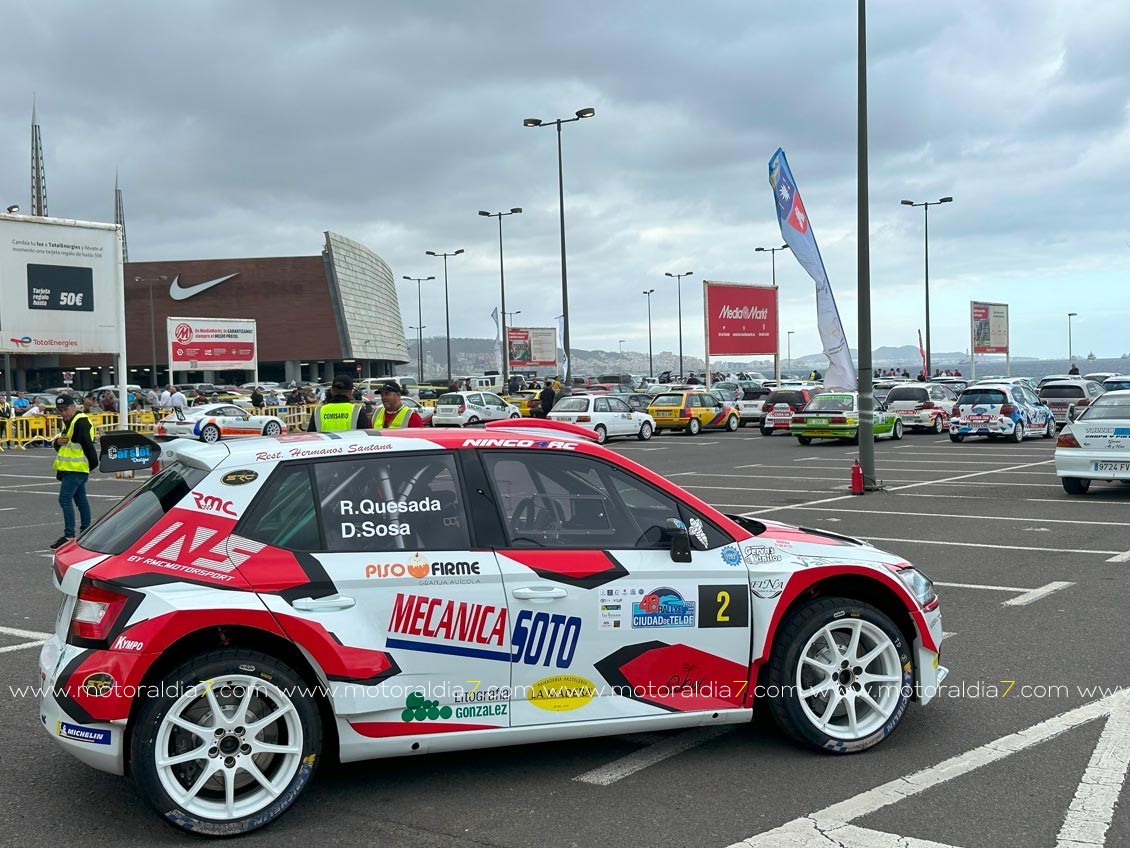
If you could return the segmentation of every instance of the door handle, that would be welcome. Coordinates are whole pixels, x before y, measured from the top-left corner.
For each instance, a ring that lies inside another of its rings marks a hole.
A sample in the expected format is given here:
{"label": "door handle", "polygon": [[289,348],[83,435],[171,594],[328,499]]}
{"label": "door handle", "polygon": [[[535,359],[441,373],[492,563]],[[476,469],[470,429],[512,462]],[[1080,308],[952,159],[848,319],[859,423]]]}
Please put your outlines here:
{"label": "door handle", "polygon": [[525,600],[546,600],[567,597],[567,590],[561,587],[539,586],[534,587],[523,587],[514,589],[512,594],[516,599]]}
{"label": "door handle", "polygon": [[292,603],[292,607],[300,611],[319,612],[337,611],[348,609],[355,605],[354,599],[349,597],[337,595],[335,596],[315,599],[311,598],[305,598],[297,599]]}

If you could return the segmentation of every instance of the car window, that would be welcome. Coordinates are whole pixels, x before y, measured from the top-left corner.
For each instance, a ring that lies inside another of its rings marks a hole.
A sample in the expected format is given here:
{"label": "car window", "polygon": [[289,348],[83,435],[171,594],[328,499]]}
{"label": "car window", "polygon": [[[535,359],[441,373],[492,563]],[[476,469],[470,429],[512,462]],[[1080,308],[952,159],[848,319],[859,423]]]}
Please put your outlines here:
{"label": "car window", "polygon": [[594,401],[594,412],[604,412],[606,413],[610,411],[608,399],[604,398],[596,398]]}
{"label": "car window", "polygon": [[260,492],[239,527],[239,535],[280,548],[295,551],[315,551],[323,549],[316,512],[313,486],[309,464],[284,464],[275,471]]}
{"label": "car window", "polygon": [[326,548],[330,551],[401,551],[465,549],[471,544],[453,456],[441,454],[426,455],[390,456],[319,462],[314,469]]}
{"label": "car window", "polygon": [[223,416],[244,418],[247,414],[242,410],[233,406],[223,406],[221,413]]}
{"label": "car window", "polygon": [[1023,391],[1019,386],[1012,389],[1012,398],[1017,404],[1024,405],[1028,402]]}
{"label": "car window", "polygon": [[469,404],[480,406],[485,405],[484,399],[482,393],[472,393],[465,395]]}
{"label": "car window", "polygon": [[808,399],[803,392],[795,390],[772,391],[767,398],[765,403],[774,404],[787,404],[791,406],[802,406],[806,403]]}
{"label": "car window", "polygon": [[921,387],[897,387],[891,389],[886,397],[887,402],[908,401],[919,403],[926,401],[928,398],[928,393],[926,389]]}
{"label": "car window", "polygon": [[564,398],[553,407],[553,412],[583,412],[588,411],[589,398],[578,396]]}
{"label": "car window", "polygon": [[1042,402],[1036,393],[1028,386],[1023,386],[1022,390],[1029,403],[1036,405],[1040,405]]}
{"label": "car window", "polygon": [[679,516],[678,505],[674,499],[626,472],[589,457],[546,452],[499,451],[483,453],[487,471],[497,492],[501,510],[512,546],[565,549],[601,549],[662,548],[668,545],[664,526],[667,519]]}
{"label": "car window", "polygon": [[1003,391],[998,389],[968,389],[963,391],[958,401],[960,405],[1003,405],[1006,401],[1006,397]]}
{"label": "car window", "polygon": [[82,537],[82,547],[99,553],[120,554],[132,545],[173,507],[182,500],[208,475],[207,471],[178,463],[173,463],[119,503],[113,510],[97,522]]}
{"label": "car window", "polygon": [[627,413],[632,411],[631,407],[621,399],[615,398],[609,398],[607,401],[610,411],[618,413]]}
{"label": "car window", "polygon": [[[1110,420],[1115,419],[1130,420],[1130,396],[1115,396],[1105,395],[1095,400],[1090,406],[1081,411],[1077,420],[1084,420],[1091,422],[1098,420]],[[84,536],[83,547],[87,546]]]}
{"label": "car window", "polygon": [[821,395],[816,397],[805,407],[805,411],[830,411],[849,412],[854,409],[854,398],[849,396],[835,395]]}
{"label": "car window", "polygon": [[496,408],[505,408],[505,403],[499,396],[492,393],[485,393],[483,395],[487,405]]}
{"label": "car window", "polygon": [[1081,385],[1048,385],[1040,390],[1040,397],[1046,399],[1053,398],[1058,399],[1062,398],[1077,399],[1085,396],[1084,387]]}
{"label": "car window", "polygon": [[458,406],[464,404],[464,398],[462,394],[456,393],[443,393],[437,400],[437,406]]}

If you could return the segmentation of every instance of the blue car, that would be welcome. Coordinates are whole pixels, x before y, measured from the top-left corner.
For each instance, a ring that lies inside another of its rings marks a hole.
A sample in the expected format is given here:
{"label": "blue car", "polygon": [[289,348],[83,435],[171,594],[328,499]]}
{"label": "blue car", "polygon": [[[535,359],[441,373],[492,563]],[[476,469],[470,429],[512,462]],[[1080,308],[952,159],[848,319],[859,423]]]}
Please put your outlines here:
{"label": "blue car", "polygon": [[1055,438],[1056,424],[1054,413],[1028,386],[1021,384],[997,383],[972,386],[962,391],[955,404],[950,422],[950,441],[961,442],[968,436],[1006,437],[1020,443],[1027,436],[1041,435],[1045,438]]}

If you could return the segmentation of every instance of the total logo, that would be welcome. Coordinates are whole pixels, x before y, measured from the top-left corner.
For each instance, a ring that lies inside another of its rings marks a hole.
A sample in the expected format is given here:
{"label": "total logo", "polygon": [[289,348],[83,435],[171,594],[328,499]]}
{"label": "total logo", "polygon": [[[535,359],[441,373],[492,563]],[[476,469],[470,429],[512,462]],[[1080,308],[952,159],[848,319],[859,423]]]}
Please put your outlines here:
{"label": "total logo", "polygon": [[10,338],[10,343],[18,347],[26,348],[31,346],[32,338],[28,336],[18,338]]}
{"label": "total logo", "polygon": [[766,320],[768,317],[768,308],[761,307],[761,308],[748,306],[735,308],[734,306],[722,306],[718,316],[720,319],[737,320]]}
{"label": "total logo", "polygon": [[[365,569],[365,578],[402,578],[408,576],[421,580],[429,577],[444,578],[477,578],[481,575],[478,561],[440,561],[429,563],[418,551],[404,563],[366,564]],[[443,583],[448,582],[480,582],[476,579],[456,580],[445,580],[441,579],[429,582]]]}

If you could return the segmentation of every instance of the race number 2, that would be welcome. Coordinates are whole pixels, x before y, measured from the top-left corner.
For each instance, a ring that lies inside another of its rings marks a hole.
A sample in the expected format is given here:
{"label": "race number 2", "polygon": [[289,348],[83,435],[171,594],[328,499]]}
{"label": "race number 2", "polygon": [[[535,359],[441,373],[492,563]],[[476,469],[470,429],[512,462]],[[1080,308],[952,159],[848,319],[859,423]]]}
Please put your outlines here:
{"label": "race number 2", "polygon": [[728,585],[703,585],[698,588],[699,612],[698,627],[705,628],[746,627],[749,622],[749,586],[745,584],[732,584]]}

